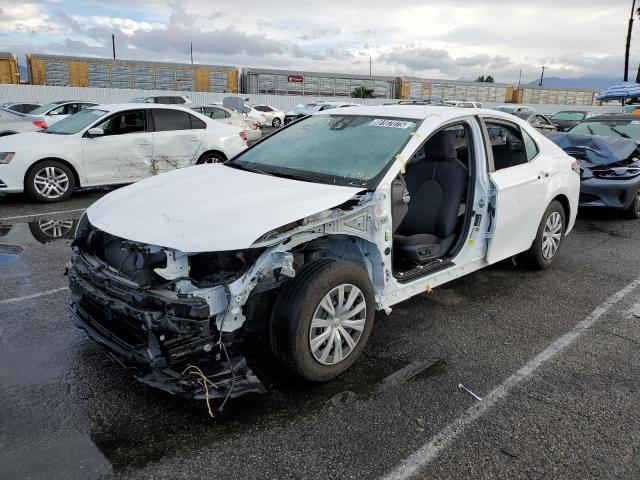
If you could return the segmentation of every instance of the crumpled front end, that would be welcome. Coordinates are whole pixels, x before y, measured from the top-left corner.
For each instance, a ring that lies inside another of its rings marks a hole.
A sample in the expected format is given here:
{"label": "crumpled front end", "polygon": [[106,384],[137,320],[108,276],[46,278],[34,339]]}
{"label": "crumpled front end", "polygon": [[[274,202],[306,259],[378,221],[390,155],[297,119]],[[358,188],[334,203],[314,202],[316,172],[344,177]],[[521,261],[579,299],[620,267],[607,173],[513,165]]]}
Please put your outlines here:
{"label": "crumpled front end", "polygon": [[[221,333],[211,312],[212,299],[191,295],[180,289],[187,287],[178,283],[186,281],[170,262],[165,251],[156,247],[140,245],[108,235],[89,226],[85,216],[81,223],[68,270],[71,291],[69,303],[74,323],[96,342],[104,346],[115,360],[131,371],[135,378],[144,383],[170,393],[196,399],[236,397],[249,392],[265,392],[264,387],[248,366],[242,351],[243,332]],[[211,277],[195,271],[192,276],[200,279],[201,284],[210,287],[204,291],[216,290],[214,284],[221,284],[243,272],[229,269]],[[226,259],[222,268],[237,267],[233,259]],[[176,276],[170,280],[165,277]]]}

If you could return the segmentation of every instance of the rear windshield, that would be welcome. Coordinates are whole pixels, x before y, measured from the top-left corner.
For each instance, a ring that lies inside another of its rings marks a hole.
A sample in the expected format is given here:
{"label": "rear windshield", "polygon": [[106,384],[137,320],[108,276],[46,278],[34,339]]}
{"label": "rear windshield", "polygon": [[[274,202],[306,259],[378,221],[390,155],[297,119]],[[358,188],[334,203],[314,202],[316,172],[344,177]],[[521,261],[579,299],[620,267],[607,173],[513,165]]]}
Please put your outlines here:
{"label": "rear windshield", "polygon": [[315,115],[298,122],[271,136],[235,158],[232,163],[248,169],[309,181],[348,186],[359,186],[371,189],[375,188],[379,176],[385,172],[387,168],[406,144],[418,126],[419,120],[333,114],[335,115]]}
{"label": "rear windshield", "polygon": [[71,135],[79,132],[107,113],[106,111],[93,109],[86,109],[63,119],[42,131],[44,133],[64,135]]}
{"label": "rear windshield", "polygon": [[586,115],[584,112],[558,112],[551,117],[552,120],[571,121],[580,121],[584,119]]}

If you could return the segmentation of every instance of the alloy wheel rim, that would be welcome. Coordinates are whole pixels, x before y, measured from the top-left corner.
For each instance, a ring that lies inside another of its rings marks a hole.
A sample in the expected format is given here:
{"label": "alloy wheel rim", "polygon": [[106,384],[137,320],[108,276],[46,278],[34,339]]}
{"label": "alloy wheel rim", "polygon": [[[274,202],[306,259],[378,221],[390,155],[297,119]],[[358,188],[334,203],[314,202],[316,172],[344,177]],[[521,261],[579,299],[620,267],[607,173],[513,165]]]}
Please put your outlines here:
{"label": "alloy wheel rim", "polygon": [[309,345],[314,359],[324,365],[334,365],[341,362],[353,352],[362,336],[366,321],[366,301],[363,293],[357,286],[350,284],[341,284],[331,290],[322,298],[314,312],[310,326],[309,339]]}
{"label": "alloy wheel rim", "polygon": [[639,191],[636,197],[635,202],[635,208],[636,214],[640,216],[640,191]]}
{"label": "alloy wheel rim", "polygon": [[47,166],[38,171],[34,177],[34,187],[39,194],[46,198],[53,199],[62,197],[67,191],[69,187],[69,178],[63,170],[57,167],[51,166]]}
{"label": "alloy wheel rim", "polygon": [[546,260],[550,260],[557,252],[559,247],[562,235],[562,218],[558,212],[553,212],[546,221],[543,233],[542,252],[543,256]]}
{"label": "alloy wheel rim", "polygon": [[46,235],[52,238],[58,238],[62,237],[66,235],[70,232],[73,227],[73,220],[43,220],[38,222],[38,226],[41,232]]}

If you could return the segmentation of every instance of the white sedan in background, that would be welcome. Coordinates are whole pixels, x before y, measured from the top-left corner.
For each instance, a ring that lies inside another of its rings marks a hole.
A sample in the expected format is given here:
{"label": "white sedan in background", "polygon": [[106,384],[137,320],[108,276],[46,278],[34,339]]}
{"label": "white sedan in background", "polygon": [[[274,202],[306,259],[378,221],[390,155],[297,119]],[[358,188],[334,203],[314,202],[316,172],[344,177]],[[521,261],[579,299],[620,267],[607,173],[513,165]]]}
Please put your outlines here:
{"label": "white sedan in background", "polygon": [[268,105],[264,105],[247,105],[245,108],[245,113],[250,117],[258,120],[262,126],[270,126],[278,129],[284,122],[285,112]]}
{"label": "white sedan in background", "polygon": [[4,116],[4,118],[0,118],[0,132],[7,134],[42,130],[78,112],[90,107],[99,105],[98,103],[85,101],[77,101],[59,101],[40,106],[28,113],[22,116]]}
{"label": "white sedan in background", "polygon": [[245,133],[247,142],[255,142],[261,139],[262,135],[260,128],[261,125],[259,120],[247,117],[247,116],[229,109],[220,105],[206,105],[190,104],[185,106],[190,109],[221,123],[233,125],[242,129]]}
{"label": "white sedan in background", "polygon": [[245,133],[239,128],[219,123],[182,107],[167,105],[143,104],[122,104],[88,108],[40,132],[29,132],[0,138],[0,193],[26,192],[35,199],[46,203],[66,200],[76,187],[83,187],[131,183],[159,173],[195,164],[223,162],[247,148]]}

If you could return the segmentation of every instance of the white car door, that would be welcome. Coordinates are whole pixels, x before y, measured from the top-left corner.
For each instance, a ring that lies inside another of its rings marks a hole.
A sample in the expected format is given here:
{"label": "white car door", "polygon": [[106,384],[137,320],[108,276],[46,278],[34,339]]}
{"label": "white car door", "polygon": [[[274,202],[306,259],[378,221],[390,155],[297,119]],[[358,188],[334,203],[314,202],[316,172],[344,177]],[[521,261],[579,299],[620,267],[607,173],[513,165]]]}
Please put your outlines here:
{"label": "white car door", "polygon": [[88,185],[100,185],[132,182],[155,174],[152,161],[153,147],[153,138],[147,127],[147,111],[143,109],[115,113],[94,127],[103,129],[104,135],[90,137],[86,132],[82,139],[82,152],[86,179]]}
{"label": "white car door", "polygon": [[489,151],[492,155],[495,168],[489,175],[495,189],[495,198],[492,206],[495,210],[493,230],[487,254],[488,263],[493,263],[520,253],[529,249],[536,235],[539,224],[550,200],[548,184],[552,171],[551,159],[545,159],[539,153],[539,149],[529,134],[517,125],[508,121],[485,118],[484,121],[491,144]]}
{"label": "white car door", "polygon": [[188,166],[197,161],[196,155],[204,137],[206,128],[206,123],[186,111],[175,109],[164,109],[156,108],[150,110],[153,118],[153,141],[154,145],[153,162],[158,172],[167,171]]}

